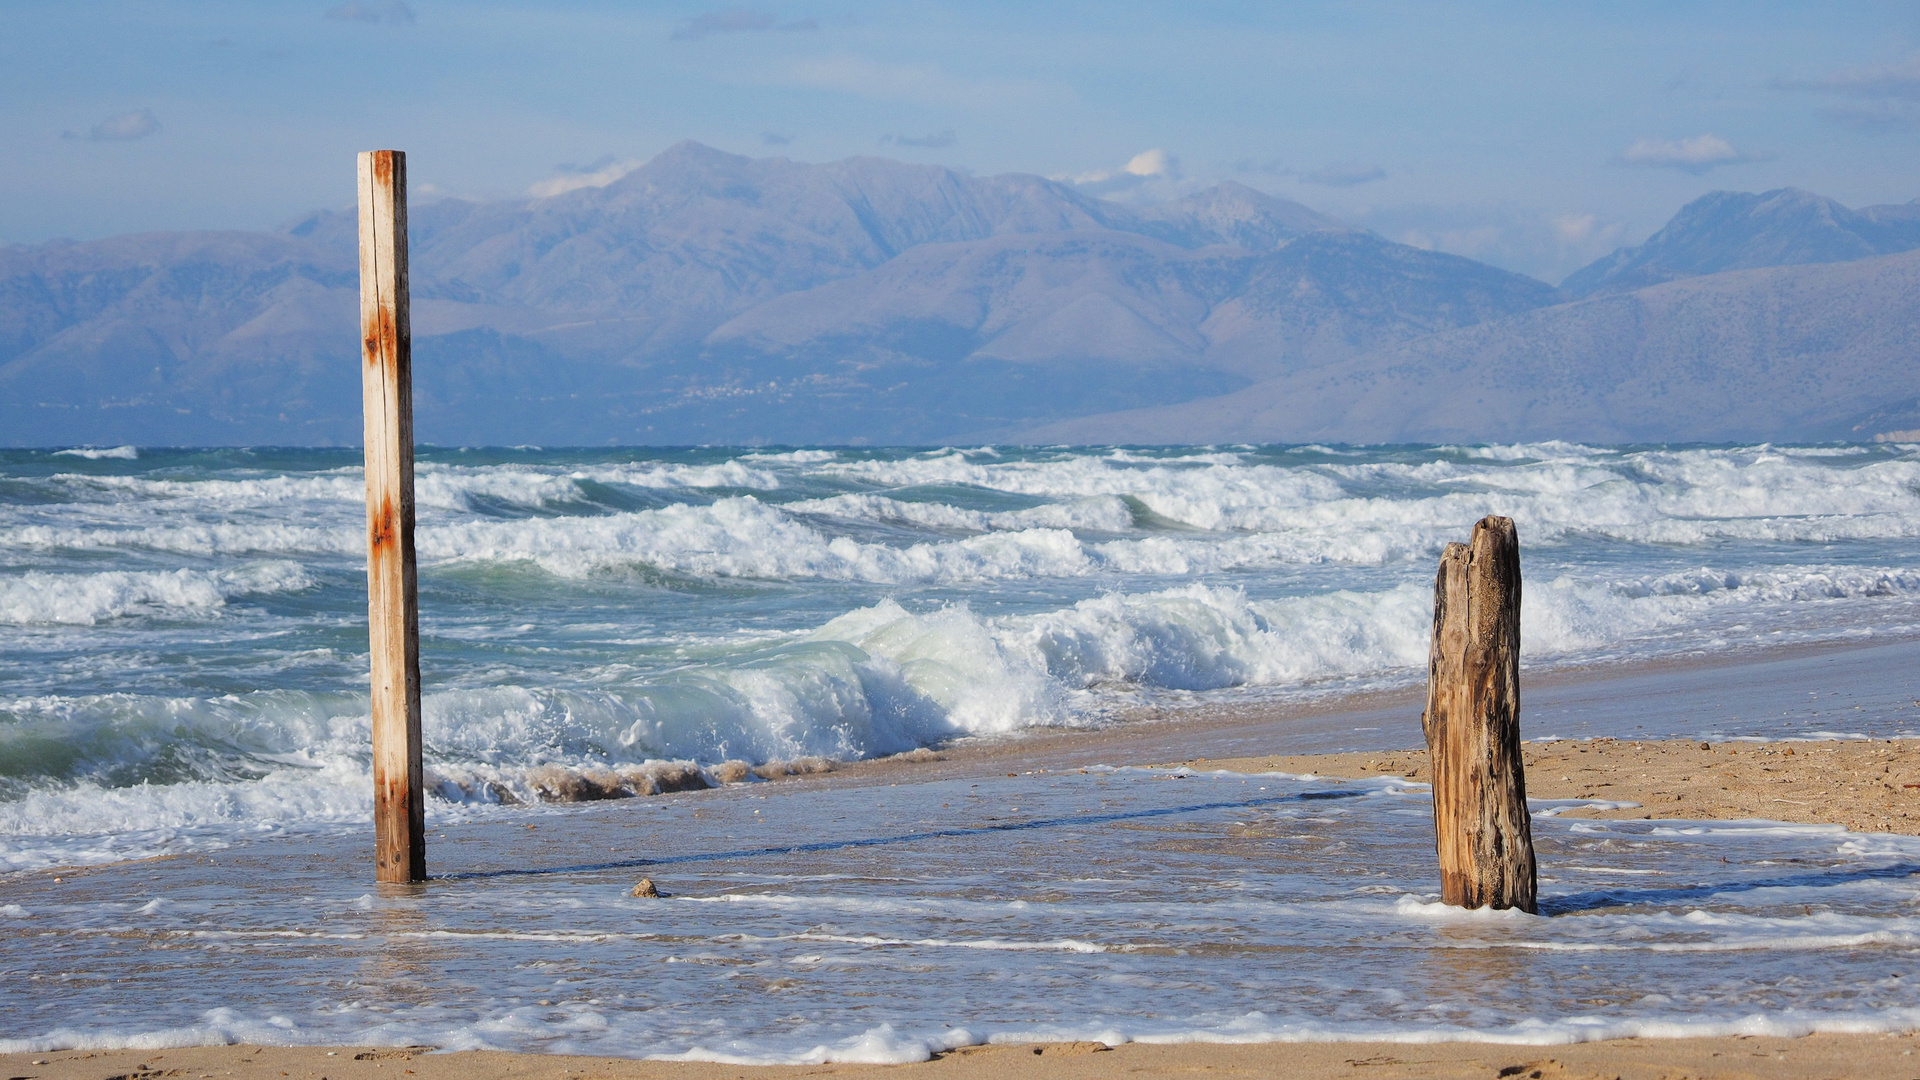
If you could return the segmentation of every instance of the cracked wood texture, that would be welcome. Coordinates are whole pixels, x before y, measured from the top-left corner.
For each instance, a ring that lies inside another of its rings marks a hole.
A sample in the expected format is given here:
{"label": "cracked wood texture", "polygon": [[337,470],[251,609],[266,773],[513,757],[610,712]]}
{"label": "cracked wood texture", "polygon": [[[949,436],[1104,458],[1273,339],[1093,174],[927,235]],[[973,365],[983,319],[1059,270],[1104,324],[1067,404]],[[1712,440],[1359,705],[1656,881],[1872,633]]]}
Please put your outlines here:
{"label": "cracked wood texture", "polygon": [[1469,908],[1516,908],[1537,914],[1536,871],[1521,752],[1519,667],[1521,579],[1517,530],[1509,517],[1488,517],[1475,524],[1470,544],[1449,543],[1442,556],[1436,581],[1428,702],[1422,721],[1432,764],[1433,805],[1444,902]]}
{"label": "cracked wood texture", "polygon": [[372,742],[377,881],[409,882],[425,880],[423,781],[414,505],[405,154],[380,149],[358,155],[358,181],[364,431],[367,513]]}

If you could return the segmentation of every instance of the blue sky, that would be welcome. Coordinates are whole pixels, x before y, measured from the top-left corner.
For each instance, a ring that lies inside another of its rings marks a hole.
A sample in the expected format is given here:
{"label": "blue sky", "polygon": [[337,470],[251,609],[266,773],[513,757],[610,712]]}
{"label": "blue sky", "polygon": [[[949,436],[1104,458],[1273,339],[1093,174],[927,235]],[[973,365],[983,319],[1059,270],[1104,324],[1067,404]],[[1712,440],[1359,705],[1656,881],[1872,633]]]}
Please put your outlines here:
{"label": "blue sky", "polygon": [[785,0],[770,4],[448,3],[441,0],[321,0],[315,3],[13,2],[0,6],[0,240],[19,243],[161,229],[275,227],[312,208],[350,204],[354,151],[386,145],[406,149],[418,192],[500,199],[606,177],[687,137],[733,152],[820,161],[868,153],[986,173],[1021,171],[1074,179],[1120,198],[1156,200],[1233,178],[1400,239],[1469,255],[1553,280],[1620,244],[1641,240],[1686,201],[1709,190],[1802,186],[1853,205],[1920,198],[1920,3],[963,3]]}

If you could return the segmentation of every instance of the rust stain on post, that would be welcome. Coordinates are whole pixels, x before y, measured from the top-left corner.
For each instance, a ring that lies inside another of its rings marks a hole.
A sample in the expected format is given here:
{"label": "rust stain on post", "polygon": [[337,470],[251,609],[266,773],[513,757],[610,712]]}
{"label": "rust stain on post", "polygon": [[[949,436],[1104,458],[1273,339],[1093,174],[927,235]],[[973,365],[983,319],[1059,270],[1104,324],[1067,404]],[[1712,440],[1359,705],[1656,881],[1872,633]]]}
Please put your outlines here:
{"label": "rust stain on post", "polygon": [[397,150],[362,152],[358,161],[363,396],[368,535],[369,627],[377,881],[407,882],[425,880],[423,781],[415,550],[405,156]]}
{"label": "rust stain on post", "polygon": [[1433,806],[1444,902],[1460,906],[1510,908],[1537,913],[1537,876],[1520,747],[1520,698],[1519,677],[1521,581],[1517,529],[1509,517],[1488,517],[1476,524],[1470,544],[1447,544],[1436,577],[1428,704],[1422,721],[1433,769]]}

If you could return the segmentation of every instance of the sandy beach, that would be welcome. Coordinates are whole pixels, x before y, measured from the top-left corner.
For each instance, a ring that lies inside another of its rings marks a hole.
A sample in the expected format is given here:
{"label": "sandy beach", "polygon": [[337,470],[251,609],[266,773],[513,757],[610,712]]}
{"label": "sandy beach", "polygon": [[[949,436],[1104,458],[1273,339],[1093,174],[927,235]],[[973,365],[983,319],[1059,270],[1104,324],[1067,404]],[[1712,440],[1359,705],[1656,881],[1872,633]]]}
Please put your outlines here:
{"label": "sandy beach", "polygon": [[1842,1080],[1920,1076],[1915,1035],[1820,1035],[1791,1039],[1769,1037],[1655,1040],[1633,1039],[1544,1047],[1452,1043],[1414,1044],[1368,1042],[1164,1045],[1071,1043],[966,1047],[918,1064],[881,1066],[846,1064],[755,1066],[489,1052],[431,1053],[421,1049],[228,1046],[157,1051],[88,1051],[0,1056],[13,1080],[205,1080],[223,1077],[310,1080],[691,1080],[776,1080],[812,1076],[897,1076],[905,1078],[1083,1080],[1102,1078],[1259,1077],[1277,1080]]}
{"label": "sandy beach", "polygon": [[[1852,831],[1920,834],[1920,742],[1909,740],[1864,740],[1760,743],[1754,742],[1632,741],[1604,738],[1523,745],[1529,800],[1598,800],[1626,806],[1550,808],[1548,812],[1567,817],[1720,820],[1765,819],[1797,823],[1841,825]],[[1281,772],[1343,778],[1397,776],[1424,783],[1429,779],[1425,750],[1198,759],[1168,764],[1243,772]]]}
{"label": "sandy beach", "polygon": [[[1542,1046],[1489,1042],[1155,1042],[999,1044],[958,1047],[917,1064],[740,1065],[480,1051],[444,1053],[393,1048],[220,1046],[139,1050],[61,1050],[0,1056],[11,1080],[150,1080],[222,1076],[346,1080],[392,1076],[422,1080],[767,1077],[893,1073],[961,1078],[1141,1076],[1604,1078],[1920,1077],[1914,1034],[1828,1032],[1800,1037],[1627,1038]],[[1576,712],[1595,730],[1635,728],[1657,698],[1666,729],[1678,732],[1753,699],[1840,698],[1860,737],[1811,739],[1626,738],[1601,733],[1525,744],[1528,787],[1538,815],[1571,818],[1776,821],[1839,826],[1861,833],[1920,834],[1920,740],[1864,736],[1903,730],[1912,709],[1905,680],[1886,671],[1889,658],[1908,659],[1913,643],[1816,649],[1714,663],[1561,672],[1539,680],[1533,696],[1536,726],[1565,729]],[[969,740],[941,749],[672,798],[709,801],[714,809],[755,792],[870,791],[921,784],[1026,782],[1024,778],[1105,766],[1147,766],[1204,775],[1281,773],[1337,780],[1389,777],[1426,780],[1425,751],[1404,748],[1418,738],[1416,694],[1410,689],[1301,701],[1176,711],[1097,731],[1061,731],[1003,740]],[[542,858],[557,863],[599,841],[558,834],[536,829]],[[128,868],[101,866],[65,872],[66,888],[108,889]],[[1878,684],[1853,683],[1869,666],[1882,671]],[[1541,873],[1553,875],[1553,854],[1546,852]],[[619,808],[602,803],[594,822]]]}

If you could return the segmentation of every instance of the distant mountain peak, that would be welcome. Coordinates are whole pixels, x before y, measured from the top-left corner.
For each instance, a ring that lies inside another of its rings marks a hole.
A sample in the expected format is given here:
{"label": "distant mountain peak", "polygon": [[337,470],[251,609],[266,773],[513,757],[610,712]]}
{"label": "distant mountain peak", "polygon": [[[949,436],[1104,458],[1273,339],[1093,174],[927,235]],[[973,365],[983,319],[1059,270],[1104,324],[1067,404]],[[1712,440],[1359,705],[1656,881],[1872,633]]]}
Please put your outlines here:
{"label": "distant mountain peak", "polygon": [[1677,279],[1725,271],[1775,266],[1849,261],[1920,248],[1919,215],[1899,213],[1903,208],[1871,207],[1859,212],[1805,189],[1787,187],[1760,193],[1713,191],[1688,203],[1660,230],[1636,247],[1620,249],[1569,276],[1560,287],[1574,296],[1624,292]]}
{"label": "distant mountain peak", "polygon": [[1146,233],[1188,247],[1227,244],[1257,251],[1273,250],[1293,238],[1322,229],[1341,227],[1339,223],[1303,205],[1265,193],[1231,179],[1174,201],[1128,208],[1136,223],[1126,225],[1114,220],[1114,227]]}

